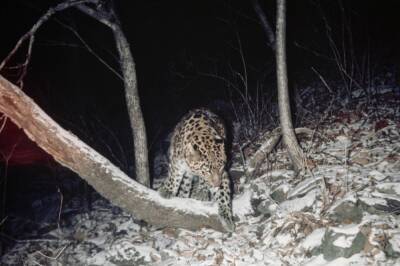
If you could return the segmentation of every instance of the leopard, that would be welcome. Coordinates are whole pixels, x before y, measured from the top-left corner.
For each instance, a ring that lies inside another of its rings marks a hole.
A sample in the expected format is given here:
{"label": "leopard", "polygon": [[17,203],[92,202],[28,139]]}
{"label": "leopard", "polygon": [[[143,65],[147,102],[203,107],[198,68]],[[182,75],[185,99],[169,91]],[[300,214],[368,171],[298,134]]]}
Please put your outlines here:
{"label": "leopard", "polygon": [[[168,154],[169,163],[168,166],[168,175],[166,179],[159,189],[160,195],[165,198],[170,198],[176,196],[186,198],[190,197],[202,200],[212,200],[218,204],[218,211],[220,219],[225,228],[230,231],[234,231],[235,227],[233,219],[232,208],[232,201],[229,175],[226,169],[227,161],[226,147],[227,137],[225,124],[220,117],[208,109],[204,108],[198,108],[188,112],[175,127],[172,134]],[[198,181],[197,188],[194,185]],[[196,193],[197,197],[193,197]]]}

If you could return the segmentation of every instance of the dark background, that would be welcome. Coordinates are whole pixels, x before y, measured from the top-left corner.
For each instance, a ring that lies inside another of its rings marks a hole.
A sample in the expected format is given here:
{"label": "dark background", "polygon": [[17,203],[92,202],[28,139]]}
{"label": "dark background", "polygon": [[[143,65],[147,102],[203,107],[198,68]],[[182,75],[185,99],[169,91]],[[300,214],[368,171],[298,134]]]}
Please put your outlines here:
{"label": "dark background", "polygon": [[[136,63],[140,95],[150,139],[161,129],[171,126],[176,121],[169,121],[194,107],[207,105],[216,100],[227,101],[238,96],[235,91],[219,78],[211,77],[211,74],[227,79],[232,71],[243,73],[239,48],[239,39],[246,62],[249,79],[249,90],[254,90],[257,82],[261,82],[263,91],[272,93],[275,89],[274,58],[270,48],[266,45],[266,39],[250,1],[115,1],[126,34],[129,40]],[[389,66],[396,66],[399,59],[399,39],[398,28],[400,24],[398,1],[288,1],[287,44],[290,81],[296,86],[316,79],[316,74],[310,70],[313,66],[322,74],[334,77],[335,65],[324,25],[323,16],[325,16],[332,30],[331,34],[338,47],[351,33],[352,45],[347,42],[343,50],[353,53],[358,59],[369,55],[370,67],[378,69]],[[95,116],[100,118],[115,131],[125,131],[127,119],[124,104],[122,82],[93,56],[70,31],[52,19],[39,30],[33,51],[33,55],[25,85],[27,91],[50,113],[79,127],[75,115]],[[26,1],[16,0],[3,3],[0,18],[1,39],[0,58],[4,58],[19,38],[54,1]],[[72,8],[57,15],[56,19],[75,28],[87,43],[114,68],[118,67],[112,34],[106,27]],[[260,1],[271,23],[275,25],[275,1]],[[3,71],[4,76],[13,79]]]}
{"label": "dark background", "polygon": [[[151,157],[153,157],[159,143],[186,111],[195,107],[205,106],[217,109],[228,109],[240,103],[240,94],[245,91],[237,73],[244,75],[241,53],[245,61],[248,78],[248,91],[250,95],[261,94],[273,100],[276,96],[274,57],[250,1],[231,1],[211,0],[193,1],[163,0],[130,1],[116,0],[116,6],[136,63],[139,91],[148,134]],[[118,70],[118,62],[112,34],[105,26],[75,10],[71,9],[60,13],[41,27],[37,34],[28,74],[24,83],[24,90],[47,112],[59,123],[76,134],[131,175],[133,171],[131,134],[126,110],[122,82],[94,56],[82,44],[63,24],[73,27],[91,48],[111,66]],[[398,80],[400,7],[397,0],[331,0],[320,1],[314,0],[297,1],[288,1],[287,26],[287,45],[290,87],[293,91],[319,81],[312,67],[326,78],[334,89],[341,81],[329,41],[329,35],[348,64],[355,63],[359,73],[353,73],[357,77],[368,71],[370,77],[390,75]],[[17,41],[55,1],[1,0],[0,17],[0,61],[8,54]],[[43,165],[22,165],[11,167],[8,172],[9,186],[7,190],[10,197],[22,192],[27,196],[31,183],[38,182],[37,176],[43,176],[42,172],[34,169]],[[275,25],[275,1],[260,1],[271,24]],[[44,194],[57,189],[57,182],[45,181],[36,186]],[[26,51],[25,45],[9,64],[20,63]],[[10,69],[5,69],[1,74],[14,82],[17,73]],[[12,208],[17,199],[9,198],[7,207]],[[228,85],[224,79],[238,85],[238,89]],[[0,138],[6,141],[11,137],[0,133]],[[3,176],[5,167],[3,162],[1,169]],[[327,35],[327,25],[330,31]]]}

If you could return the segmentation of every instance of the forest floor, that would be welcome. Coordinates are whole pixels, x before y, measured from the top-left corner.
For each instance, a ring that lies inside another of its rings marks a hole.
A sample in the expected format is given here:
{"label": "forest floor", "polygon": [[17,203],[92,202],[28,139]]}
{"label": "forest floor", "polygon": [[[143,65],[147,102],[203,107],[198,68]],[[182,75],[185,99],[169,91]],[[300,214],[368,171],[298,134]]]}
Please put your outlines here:
{"label": "forest floor", "polygon": [[[280,144],[255,177],[247,183],[240,154],[234,154],[231,171],[235,177],[235,191],[233,209],[236,221],[236,230],[232,233],[223,233],[208,229],[193,231],[171,228],[156,228],[137,221],[130,215],[101,198],[92,203],[92,212],[70,215],[83,207],[72,200],[65,203],[60,214],[62,218],[55,229],[38,231],[28,239],[15,239],[15,245],[0,259],[1,265],[400,265],[400,89],[383,85],[371,91],[357,90],[348,95],[328,93],[322,88],[307,88],[298,96],[299,113],[303,115],[300,124],[313,130],[311,135],[302,135],[299,139],[307,158],[308,169],[296,177],[290,167],[290,163],[285,151]],[[252,155],[261,144],[256,139],[243,150],[244,157]],[[57,213],[56,209],[47,207],[42,209],[43,215]],[[269,132],[259,132],[260,137]]]}

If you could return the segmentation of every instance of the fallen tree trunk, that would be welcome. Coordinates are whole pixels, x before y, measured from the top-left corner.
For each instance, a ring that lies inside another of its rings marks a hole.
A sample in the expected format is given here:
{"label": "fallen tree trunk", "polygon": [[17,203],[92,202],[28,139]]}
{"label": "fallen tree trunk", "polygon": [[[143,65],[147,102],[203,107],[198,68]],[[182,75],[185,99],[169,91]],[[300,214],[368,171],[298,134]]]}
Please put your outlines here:
{"label": "fallen tree trunk", "polygon": [[26,134],[44,150],[54,157],[56,161],[75,172],[103,196],[116,205],[122,208],[136,217],[156,226],[168,226],[195,230],[205,226],[221,231],[225,231],[219,217],[216,204],[211,205],[190,199],[175,198],[171,199],[165,199],[160,197],[157,192],[146,187],[131,179],[108,160],[83,142],[76,136],[59,125],[52,119],[30,98],[19,88],[0,75],[0,111],[10,118],[14,123],[23,129]]}

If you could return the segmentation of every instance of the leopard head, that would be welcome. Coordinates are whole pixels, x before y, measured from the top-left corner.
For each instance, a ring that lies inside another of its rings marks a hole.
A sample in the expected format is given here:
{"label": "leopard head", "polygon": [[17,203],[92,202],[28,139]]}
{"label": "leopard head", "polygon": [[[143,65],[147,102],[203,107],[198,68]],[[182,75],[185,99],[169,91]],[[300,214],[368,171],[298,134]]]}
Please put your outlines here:
{"label": "leopard head", "polygon": [[225,151],[225,138],[215,132],[212,134],[207,134],[208,136],[199,139],[205,140],[202,142],[189,143],[188,146],[187,162],[189,166],[192,170],[195,175],[201,176],[213,187],[219,187],[221,184],[222,176],[225,171],[225,167],[227,159]]}

